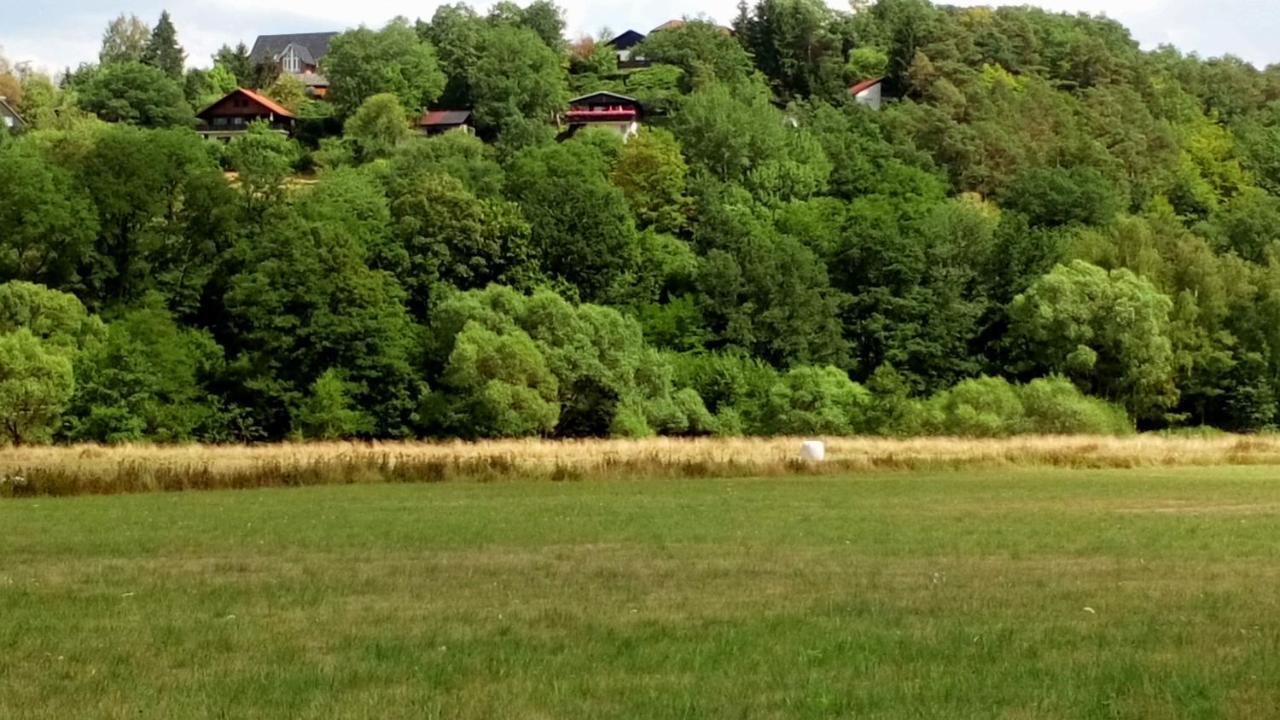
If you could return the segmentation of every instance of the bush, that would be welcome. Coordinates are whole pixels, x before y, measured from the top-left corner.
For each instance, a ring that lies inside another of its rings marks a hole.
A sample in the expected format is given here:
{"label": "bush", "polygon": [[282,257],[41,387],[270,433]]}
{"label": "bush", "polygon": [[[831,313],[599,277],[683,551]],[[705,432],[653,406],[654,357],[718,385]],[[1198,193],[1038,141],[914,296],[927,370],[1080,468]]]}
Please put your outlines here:
{"label": "bush", "polygon": [[850,435],[863,428],[871,398],[870,393],[860,385],[852,381],[844,371],[834,367],[801,367],[789,371],[774,385],[769,394],[763,423],[759,430],[762,434],[781,435],[821,434],[828,435]]}
{"label": "bush", "polygon": [[1025,412],[1017,389],[1002,378],[984,377],[963,381],[952,388],[935,394],[926,405],[930,416],[926,422],[931,432],[964,437],[1004,437],[1026,432],[1028,428]]}
{"label": "bush", "polygon": [[1055,376],[1033,381],[1026,385],[1014,385],[1001,378],[985,377],[963,381],[951,389],[936,394],[925,403],[928,417],[924,423],[928,432],[966,437],[1006,437],[1019,434],[1079,434],[1122,435],[1134,432],[1132,421],[1121,407],[1100,399],[1088,397],[1066,379]]}
{"label": "bush", "polygon": [[1122,408],[1103,400],[1086,396],[1065,378],[1056,376],[1035,380],[1019,389],[1030,432],[1044,434],[1085,434],[1118,435],[1131,434],[1134,430],[1133,423]]}

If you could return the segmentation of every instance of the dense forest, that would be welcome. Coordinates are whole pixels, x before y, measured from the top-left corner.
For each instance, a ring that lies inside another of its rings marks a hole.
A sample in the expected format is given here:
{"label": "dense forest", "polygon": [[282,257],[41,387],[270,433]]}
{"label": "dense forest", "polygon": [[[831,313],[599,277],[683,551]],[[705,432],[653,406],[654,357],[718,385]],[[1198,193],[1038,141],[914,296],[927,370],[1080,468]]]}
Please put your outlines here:
{"label": "dense forest", "polygon": [[[189,70],[169,16],[153,28],[123,15],[106,30],[100,62],[50,77],[0,59],[0,92],[25,115],[30,131],[0,138],[0,415],[7,441],[261,441],[274,439],[815,433],[1004,435],[1023,432],[1119,432],[1201,426],[1248,432],[1273,428],[1280,411],[1280,68],[1259,70],[1233,57],[1207,60],[1166,47],[1147,52],[1111,20],[1021,8],[945,8],[920,0],[882,0],[837,13],[818,0],[762,0],[742,8],[731,30],[697,19],[651,34],[637,50],[650,65],[626,70],[602,39],[566,40],[561,11],[551,4],[441,7],[432,18],[342,33],[322,63],[333,87],[324,102],[308,98],[296,81],[253,66],[243,45],[221,49],[211,70]],[[304,119],[293,139],[259,126],[227,145],[203,141],[192,131],[193,110],[237,86],[261,88]],[[631,141],[594,129],[557,142],[555,118],[575,92],[625,92],[653,111]],[[420,137],[409,121],[427,107],[473,108],[478,133]],[[850,84],[885,77],[881,111],[852,101]]]}

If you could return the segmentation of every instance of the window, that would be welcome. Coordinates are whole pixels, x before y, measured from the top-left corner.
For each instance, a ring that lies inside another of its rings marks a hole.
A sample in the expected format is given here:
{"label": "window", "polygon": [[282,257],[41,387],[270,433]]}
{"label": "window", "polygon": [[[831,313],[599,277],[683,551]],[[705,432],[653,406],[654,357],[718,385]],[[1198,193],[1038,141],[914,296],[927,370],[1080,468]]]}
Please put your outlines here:
{"label": "window", "polygon": [[302,71],[302,63],[295,47],[291,46],[287,49],[283,59],[283,70],[288,73],[295,74],[300,74]]}
{"label": "window", "polygon": [[6,115],[2,117],[3,121],[3,125],[8,128],[14,127],[15,123],[14,118],[10,116]]}

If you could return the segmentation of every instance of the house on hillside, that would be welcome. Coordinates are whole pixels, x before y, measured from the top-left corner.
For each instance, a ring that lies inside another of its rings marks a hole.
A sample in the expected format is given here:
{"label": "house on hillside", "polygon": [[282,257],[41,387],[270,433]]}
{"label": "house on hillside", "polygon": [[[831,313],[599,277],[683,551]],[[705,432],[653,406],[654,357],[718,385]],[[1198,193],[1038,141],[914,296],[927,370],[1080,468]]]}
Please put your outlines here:
{"label": "house on hillside", "polygon": [[296,123],[296,115],[269,98],[247,89],[241,88],[230,93],[198,113],[197,118],[199,122],[197,132],[204,138],[226,142],[247,131],[249,125],[258,121],[266,122],[275,130],[287,135],[292,134]]}
{"label": "house on hillside", "polygon": [[25,121],[15,108],[9,103],[6,97],[0,95],[0,126],[12,133],[18,133],[25,129],[26,125]]}
{"label": "house on hillside", "polygon": [[472,113],[468,110],[435,110],[424,113],[419,122],[419,129],[426,135],[430,136],[437,135],[456,130],[460,130],[469,134],[474,134],[474,129],[471,123]]}
{"label": "house on hillside", "polygon": [[635,135],[639,130],[643,112],[642,106],[636,99],[611,92],[602,91],[575,98],[569,101],[570,109],[564,114],[564,121],[569,127],[562,137],[567,138],[586,127],[601,127],[617,133],[625,140]]}
{"label": "house on hillside", "polygon": [[627,69],[647,67],[649,63],[641,57],[635,56],[634,49],[647,37],[643,34],[630,29],[605,43],[617,53],[619,69]]}
{"label": "house on hillside", "polygon": [[883,87],[885,78],[876,78],[862,81],[849,88],[849,93],[855,101],[874,110],[880,110],[883,103]]}
{"label": "house on hillside", "polygon": [[327,94],[329,82],[319,70],[320,61],[327,54],[330,42],[337,32],[270,35],[258,36],[249,55],[255,64],[277,67],[280,73],[290,75],[300,80],[311,96],[322,98]]}

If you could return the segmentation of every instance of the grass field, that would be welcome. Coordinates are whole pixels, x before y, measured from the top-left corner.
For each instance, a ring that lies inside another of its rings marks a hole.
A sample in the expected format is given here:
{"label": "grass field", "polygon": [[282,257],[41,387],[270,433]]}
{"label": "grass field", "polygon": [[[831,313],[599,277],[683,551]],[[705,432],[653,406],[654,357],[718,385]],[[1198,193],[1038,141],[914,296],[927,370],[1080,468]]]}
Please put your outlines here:
{"label": "grass field", "polygon": [[753,479],[391,484],[0,501],[0,718],[1269,718],[1280,711],[1280,467],[1256,466],[1122,470],[1004,469]]}

